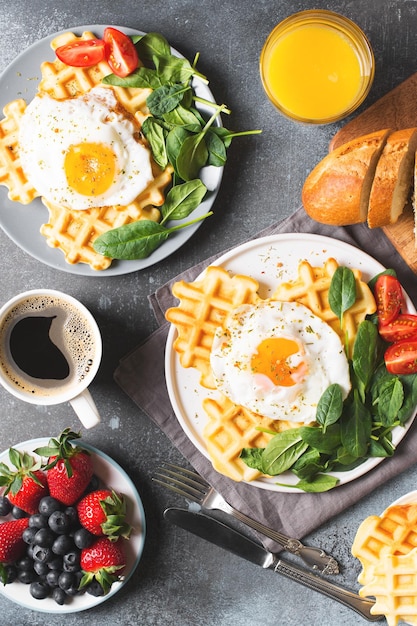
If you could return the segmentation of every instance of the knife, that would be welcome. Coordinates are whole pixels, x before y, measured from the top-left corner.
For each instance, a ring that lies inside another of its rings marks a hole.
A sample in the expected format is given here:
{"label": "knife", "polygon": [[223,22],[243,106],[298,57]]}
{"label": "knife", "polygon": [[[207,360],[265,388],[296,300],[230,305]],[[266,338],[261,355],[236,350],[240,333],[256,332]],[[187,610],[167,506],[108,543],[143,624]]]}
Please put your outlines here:
{"label": "knife", "polygon": [[378,621],[384,617],[380,615],[372,615],[370,611],[374,605],[374,601],[361,597],[357,594],[347,590],[301,568],[293,565],[279,558],[274,554],[266,550],[259,544],[236,530],[213,517],[200,513],[196,513],[189,510],[174,507],[164,510],[164,518],[178,526],[208,541],[266,569],[270,569],[325,595],[337,601],[358,613],[369,621]]}

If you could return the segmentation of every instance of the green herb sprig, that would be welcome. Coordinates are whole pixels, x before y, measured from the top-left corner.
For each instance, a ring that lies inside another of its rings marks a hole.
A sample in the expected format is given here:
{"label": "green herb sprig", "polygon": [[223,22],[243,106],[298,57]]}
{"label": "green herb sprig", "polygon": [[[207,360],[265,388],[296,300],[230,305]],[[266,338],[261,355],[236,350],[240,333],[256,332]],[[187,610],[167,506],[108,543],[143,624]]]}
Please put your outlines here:
{"label": "green herb sprig", "polygon": [[[93,246],[97,252],[110,258],[127,260],[146,258],[174,232],[204,219],[213,213],[208,213],[194,220],[168,227],[165,222],[185,219],[198,207],[209,192],[200,178],[200,171],[207,165],[222,167],[226,162],[228,148],[235,137],[258,134],[260,130],[233,132],[218,124],[220,114],[231,114],[225,103],[219,105],[196,95],[192,83],[195,78],[208,85],[208,79],[196,69],[198,54],[192,64],[186,59],[173,55],[166,39],[160,33],[147,33],[146,35],[132,37],[143,65],[124,79],[111,74],[102,79],[105,84],[127,88],[142,88],[151,90],[146,101],[150,114],[143,122],[142,131],[149,144],[155,162],[163,169],[170,166],[173,171],[172,186],[161,209],[162,219],[159,224],[148,220],[142,220],[108,231],[96,239]],[[213,112],[208,120],[204,119],[197,107],[200,103]]]}

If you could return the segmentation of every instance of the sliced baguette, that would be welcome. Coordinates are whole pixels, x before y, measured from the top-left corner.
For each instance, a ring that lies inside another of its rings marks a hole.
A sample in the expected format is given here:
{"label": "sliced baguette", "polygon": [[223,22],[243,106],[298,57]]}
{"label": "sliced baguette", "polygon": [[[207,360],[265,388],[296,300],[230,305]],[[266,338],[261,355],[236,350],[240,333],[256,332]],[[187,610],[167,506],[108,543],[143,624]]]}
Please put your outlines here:
{"label": "sliced baguette", "polygon": [[332,225],[347,225],[365,222],[367,218],[369,196],[378,160],[385,145],[387,138],[391,131],[384,129],[356,138],[341,146],[329,154],[314,168],[305,181],[302,192],[302,201],[307,214],[313,219],[319,222]]}
{"label": "sliced baguette", "polygon": [[393,132],[388,138],[377,164],[369,198],[368,217],[368,227],[373,228],[385,226],[396,222],[402,213],[409,198],[410,190],[412,185],[415,154],[417,147],[417,127]]}

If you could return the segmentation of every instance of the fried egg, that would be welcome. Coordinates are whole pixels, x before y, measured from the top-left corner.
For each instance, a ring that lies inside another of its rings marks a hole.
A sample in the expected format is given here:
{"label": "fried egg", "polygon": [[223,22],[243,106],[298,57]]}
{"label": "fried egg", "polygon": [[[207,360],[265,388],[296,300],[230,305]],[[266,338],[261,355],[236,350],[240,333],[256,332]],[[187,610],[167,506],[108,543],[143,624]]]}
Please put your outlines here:
{"label": "fried egg", "polygon": [[217,388],[235,403],[271,419],[310,423],[314,421],[318,402],[322,394],[330,384],[339,383],[343,397],[347,396],[351,387],[348,361],[339,336],[330,326],[303,305],[296,302],[281,302],[268,300],[252,305],[242,305],[230,314],[224,326],[216,330],[211,351],[210,362]]}
{"label": "fried egg", "polygon": [[139,140],[139,128],[135,121],[121,106],[111,88],[96,87],[80,97],[63,100],[57,100],[45,94],[38,94],[27,107],[20,124],[19,133],[19,154],[23,170],[27,178],[40,196],[57,205],[77,210],[116,205],[125,206],[134,201],[153,179],[150,150]]}

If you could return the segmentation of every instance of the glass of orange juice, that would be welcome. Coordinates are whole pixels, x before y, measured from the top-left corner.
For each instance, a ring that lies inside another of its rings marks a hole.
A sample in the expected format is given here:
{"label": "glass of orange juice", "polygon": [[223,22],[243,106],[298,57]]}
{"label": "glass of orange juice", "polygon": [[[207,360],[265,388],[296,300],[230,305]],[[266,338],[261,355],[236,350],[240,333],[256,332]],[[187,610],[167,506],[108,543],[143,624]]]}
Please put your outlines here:
{"label": "glass of orange juice", "polygon": [[323,10],[305,10],[290,16],[276,26],[265,42],[260,59],[260,69],[263,86],[272,103],[285,115],[291,119],[306,123],[321,124],[337,121],[353,112],[364,100],[372,85],[375,69],[374,55],[369,42],[362,30],[353,22],[347,18],[331,11]]}

